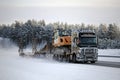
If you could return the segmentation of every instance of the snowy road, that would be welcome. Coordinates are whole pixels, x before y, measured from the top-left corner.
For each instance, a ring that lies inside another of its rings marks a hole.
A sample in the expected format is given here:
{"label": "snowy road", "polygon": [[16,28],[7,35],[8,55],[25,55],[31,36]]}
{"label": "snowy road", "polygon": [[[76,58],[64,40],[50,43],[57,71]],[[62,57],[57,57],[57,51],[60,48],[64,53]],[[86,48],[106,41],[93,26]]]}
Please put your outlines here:
{"label": "snowy road", "polygon": [[120,59],[119,57],[116,61],[116,58],[110,59],[105,58],[101,57],[100,57],[98,62],[94,64],[82,64],[66,63],[62,63],[55,61],[54,61],[50,59],[39,59],[27,57],[19,57],[17,51],[17,49],[11,50],[13,49],[7,50],[8,49],[3,49],[1,50],[0,51],[0,80],[120,80]]}

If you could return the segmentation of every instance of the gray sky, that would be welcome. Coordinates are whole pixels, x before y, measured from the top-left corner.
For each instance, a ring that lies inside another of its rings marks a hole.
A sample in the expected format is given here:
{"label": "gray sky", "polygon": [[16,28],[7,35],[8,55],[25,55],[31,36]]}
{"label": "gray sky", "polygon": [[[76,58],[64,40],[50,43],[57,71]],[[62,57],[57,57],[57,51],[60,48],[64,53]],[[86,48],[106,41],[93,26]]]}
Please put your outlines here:
{"label": "gray sky", "polygon": [[115,23],[119,24],[120,22],[120,0],[0,0],[0,24],[6,23],[4,24],[9,24],[15,21],[16,20],[23,21],[23,22],[28,20],[29,19],[33,19],[38,20],[45,19],[46,23],[59,21],[63,22],[67,22],[71,24],[71,23],[75,24],[76,23],[83,23],[81,22],[88,24],[95,24],[104,23],[108,24],[111,23]]}

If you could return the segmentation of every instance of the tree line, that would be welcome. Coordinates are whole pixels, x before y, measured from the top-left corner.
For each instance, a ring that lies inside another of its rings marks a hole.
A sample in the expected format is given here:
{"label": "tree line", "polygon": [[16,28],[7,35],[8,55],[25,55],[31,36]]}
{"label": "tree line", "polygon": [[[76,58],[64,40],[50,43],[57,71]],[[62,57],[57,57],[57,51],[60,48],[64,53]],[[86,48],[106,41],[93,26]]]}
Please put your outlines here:
{"label": "tree line", "polygon": [[71,32],[72,29],[90,29],[95,30],[96,33],[98,37],[98,48],[102,49],[111,48],[119,48],[120,50],[120,26],[117,25],[113,23],[114,24],[107,24],[109,25],[103,24],[98,25],[100,26],[90,25],[85,25],[84,23],[78,24],[71,24],[59,22],[52,23],[46,24],[44,20],[37,21],[35,20],[28,20],[28,21],[24,23],[22,22],[16,21],[10,25],[6,25],[4,24],[0,25],[0,37],[7,38],[8,38],[18,45],[19,45],[20,39],[24,40],[23,41],[24,46],[26,46],[30,43],[31,43],[33,38],[37,38],[38,39],[38,43],[39,43],[43,40],[45,40],[49,43],[53,43],[52,42],[53,33],[54,29],[61,28],[66,30],[70,32]]}

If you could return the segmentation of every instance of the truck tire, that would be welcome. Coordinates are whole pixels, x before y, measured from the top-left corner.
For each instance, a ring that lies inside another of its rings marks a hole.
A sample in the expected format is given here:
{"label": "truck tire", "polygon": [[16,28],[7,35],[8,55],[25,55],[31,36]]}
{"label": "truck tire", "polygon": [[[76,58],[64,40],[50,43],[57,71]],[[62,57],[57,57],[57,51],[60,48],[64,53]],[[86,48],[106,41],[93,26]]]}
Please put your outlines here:
{"label": "truck tire", "polygon": [[55,56],[55,60],[58,60],[58,56],[56,54]]}
{"label": "truck tire", "polygon": [[55,61],[56,59],[56,55],[54,53],[53,58]]}
{"label": "truck tire", "polygon": [[72,57],[72,62],[75,63],[76,63],[76,55],[74,53]]}
{"label": "truck tire", "polygon": [[66,61],[69,62],[70,62],[70,56],[68,54],[66,57]]}
{"label": "truck tire", "polygon": [[63,55],[59,55],[59,61],[62,62],[63,62]]}

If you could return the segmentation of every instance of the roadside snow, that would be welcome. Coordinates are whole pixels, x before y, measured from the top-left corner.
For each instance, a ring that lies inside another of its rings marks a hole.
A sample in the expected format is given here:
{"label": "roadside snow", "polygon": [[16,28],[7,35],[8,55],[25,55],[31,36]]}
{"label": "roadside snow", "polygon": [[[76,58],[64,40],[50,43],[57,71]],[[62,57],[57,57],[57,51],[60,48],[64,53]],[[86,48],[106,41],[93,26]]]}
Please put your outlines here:
{"label": "roadside snow", "polygon": [[120,49],[99,49],[98,51],[99,55],[105,55],[116,56],[120,56]]}
{"label": "roadside snow", "polygon": [[[120,49],[99,49],[98,51],[98,55],[112,56],[120,56]],[[120,58],[106,57],[98,57],[99,62],[100,61],[104,61],[115,62],[120,62]]]}
{"label": "roadside snow", "polygon": [[108,57],[98,57],[98,61],[102,61],[115,62],[120,62],[120,58],[116,58]]}

